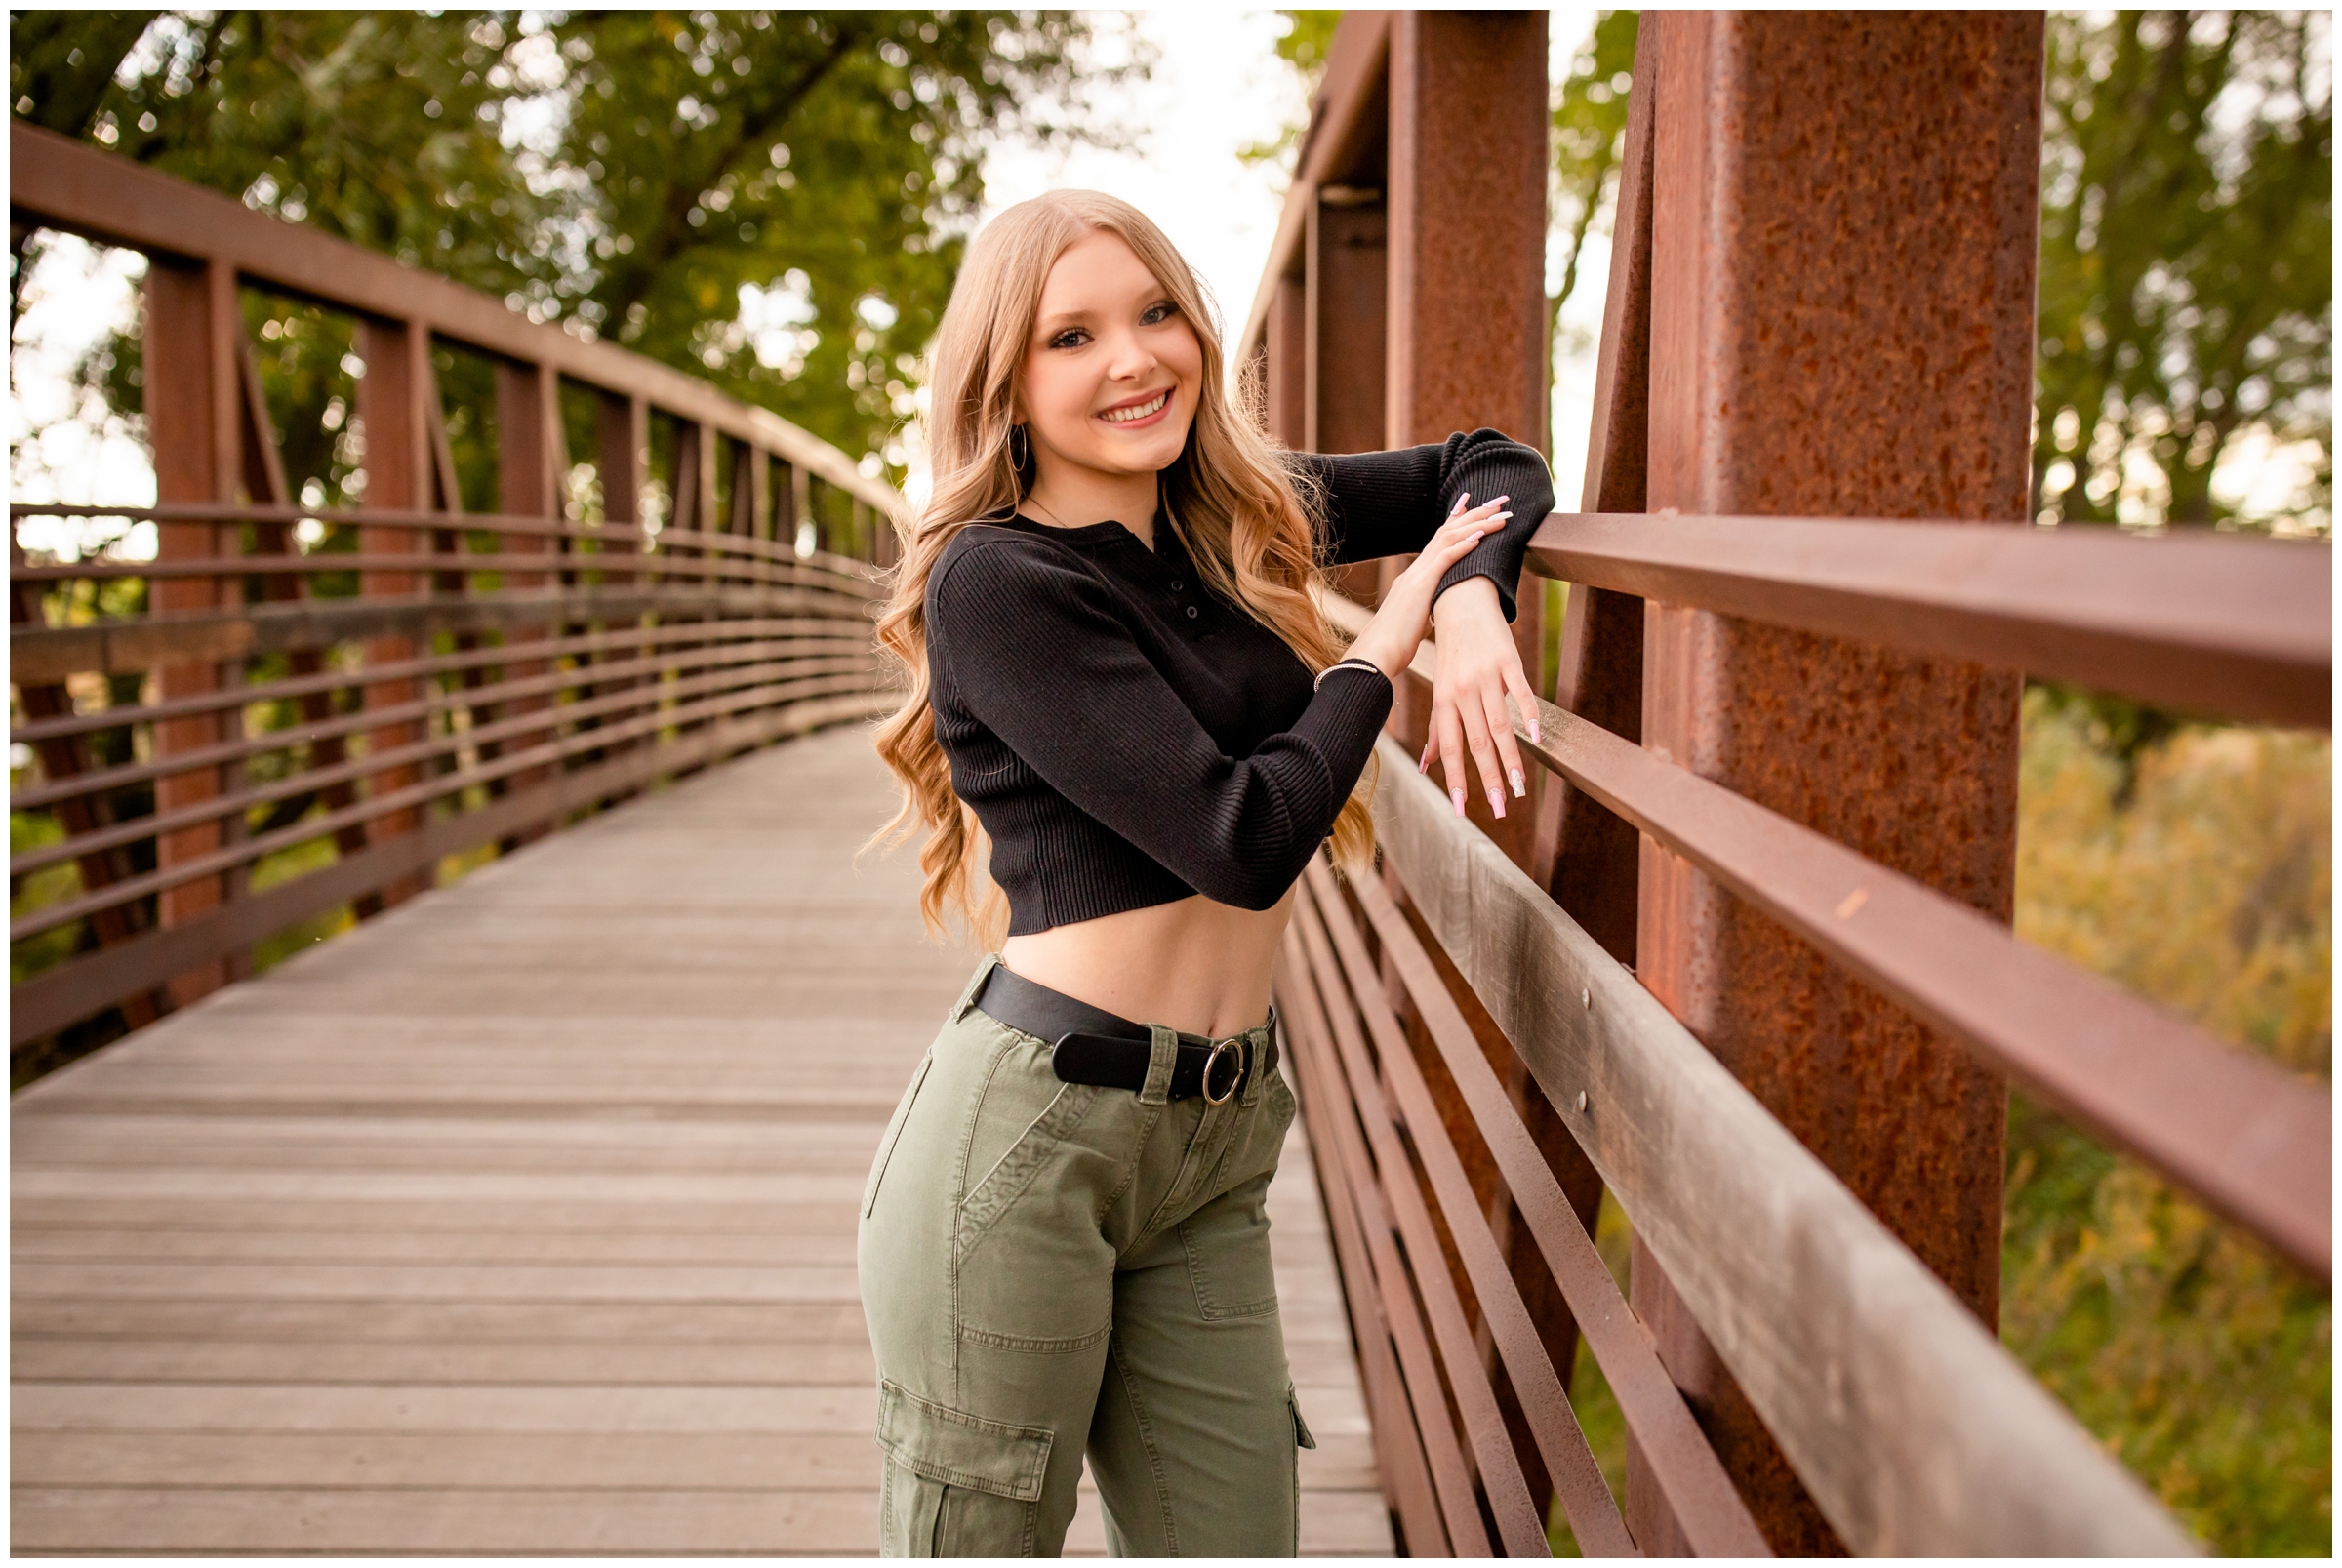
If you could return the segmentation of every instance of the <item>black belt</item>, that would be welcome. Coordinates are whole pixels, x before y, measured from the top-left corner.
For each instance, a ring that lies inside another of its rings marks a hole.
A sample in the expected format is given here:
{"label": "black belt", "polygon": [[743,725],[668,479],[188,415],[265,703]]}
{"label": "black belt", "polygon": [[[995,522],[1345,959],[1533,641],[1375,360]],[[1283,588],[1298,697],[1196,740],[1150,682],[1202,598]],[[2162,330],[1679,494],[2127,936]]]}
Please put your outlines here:
{"label": "black belt", "polygon": [[[1140,1091],[1146,1087],[1153,1053],[1150,1028],[1026,979],[995,963],[973,998],[974,1005],[1001,1023],[1053,1044],[1052,1067],[1062,1081]],[[1276,1062],[1272,1034],[1257,1056],[1244,1038],[1216,1041],[1185,1033],[1178,1035],[1178,1052],[1167,1096],[1173,1101],[1202,1095],[1211,1105],[1225,1104],[1244,1089],[1256,1065],[1266,1069]]]}

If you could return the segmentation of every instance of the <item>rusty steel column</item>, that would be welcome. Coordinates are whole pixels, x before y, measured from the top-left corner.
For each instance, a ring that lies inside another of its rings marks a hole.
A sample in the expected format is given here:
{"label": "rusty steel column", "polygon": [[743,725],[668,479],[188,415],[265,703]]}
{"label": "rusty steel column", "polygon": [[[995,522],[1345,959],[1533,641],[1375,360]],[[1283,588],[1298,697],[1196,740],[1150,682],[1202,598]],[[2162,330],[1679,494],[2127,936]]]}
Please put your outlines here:
{"label": "rusty steel column", "polygon": [[[1719,514],[1918,516],[2017,522],[2026,515],[2043,28],[2039,14],[1668,13],[1645,18],[1660,32],[1653,221],[1648,502],[1652,509]],[[1646,611],[1644,743],[1667,757],[2005,921],[2012,912],[2018,678],[1656,604]],[[2001,1080],[1645,839],[1641,851],[1638,970],[1647,986],[1990,1325],[1996,1317],[2006,1092]],[[1785,1554],[1843,1549],[1654,1266],[1637,1251],[1633,1299],[1774,1547]],[[1631,1455],[1629,1518],[1646,1551],[1681,1549],[1649,1478]]]}
{"label": "rusty steel column", "polygon": [[[1321,186],[1311,199],[1302,249],[1305,266],[1302,311],[1303,447],[1320,453],[1369,453],[1384,447],[1387,422],[1388,211],[1383,190],[1353,183]],[[1334,580],[1341,592],[1364,602],[1376,602],[1382,583],[1382,564],[1364,561],[1343,569]]]}
{"label": "rusty steel column", "polygon": [[[1546,452],[1544,287],[1549,129],[1546,15],[1542,12],[1404,12],[1394,13],[1391,22],[1386,446],[1402,447],[1487,425]],[[1468,791],[1473,817],[1519,862],[1529,854],[1536,817],[1528,801],[1511,803],[1503,824],[1489,817],[1476,781]],[[1541,594],[1522,592],[1514,630],[1531,681],[1542,680]],[[1392,728],[1419,752],[1423,743],[1429,701],[1403,681]]]}
{"label": "rusty steel column", "polygon": [[[640,527],[649,455],[649,411],[645,399],[603,391],[596,396],[595,461],[602,491],[604,527],[631,531]],[[595,652],[590,661],[596,667],[650,656],[656,648],[649,643]],[[640,560],[640,545],[630,541],[621,543],[604,540],[595,562],[626,562],[627,568]],[[637,571],[605,566],[600,576],[606,590],[625,591],[641,587],[645,578]],[[652,683],[639,675],[594,684],[588,694],[596,698],[624,691],[647,690]],[[782,488],[779,518],[783,542],[793,544],[795,516],[790,488]],[[590,751],[581,760],[588,765],[650,743],[639,738]],[[596,728],[622,725],[636,715],[636,709],[625,708],[593,722]],[[636,629],[644,619],[638,616],[625,629]],[[597,629],[618,630],[604,623]]]}
{"label": "rusty steel column", "polygon": [[[563,431],[558,399],[558,376],[550,366],[501,361],[496,370],[499,509],[509,515],[558,520],[562,514]],[[515,657],[503,667],[505,680],[525,680],[550,673],[547,660],[525,657],[529,645],[542,642],[560,628],[545,624],[506,627],[502,642]],[[557,560],[553,538],[510,533],[500,540],[503,550]],[[535,766],[506,777],[504,792],[519,794],[551,782],[555,769]],[[555,585],[556,579],[548,572],[519,571],[504,574],[508,589],[543,590]],[[550,694],[519,697],[502,705],[501,719],[552,708]],[[534,823],[499,840],[500,853],[506,853],[552,830],[550,820]],[[552,740],[552,730],[526,731],[509,738],[500,749],[520,752]]]}
{"label": "rusty steel column", "polygon": [[[241,454],[237,344],[241,331],[235,271],[216,261],[186,263],[156,255],[145,278],[145,407],[160,503],[233,503]],[[165,561],[200,559],[238,552],[240,529],[233,525],[182,521],[158,524],[158,559]],[[240,601],[241,584],[232,578],[158,580],[149,585],[151,607],[160,613],[208,611]],[[241,679],[240,663],[182,662],[159,664],[154,673],[157,699],[165,701],[217,690],[223,677]],[[228,715],[203,715],[158,722],[153,728],[157,759],[217,744],[230,736]],[[226,880],[212,874],[160,892],[157,923],[166,927],[183,923],[220,905],[228,892]],[[162,777],[154,784],[157,815],[199,805],[221,794],[221,770],[207,767]],[[219,851],[228,839],[220,821],[157,836],[157,866],[168,869]],[[184,1006],[227,982],[228,965],[217,959],[173,978],[167,988],[174,1005]]]}
{"label": "rusty steel column", "polygon": [[1308,446],[1306,414],[1307,372],[1306,282],[1298,277],[1279,278],[1265,327],[1262,348],[1265,358],[1260,390],[1268,429],[1274,439],[1290,449],[1305,450]]}
{"label": "rusty steel column", "polygon": [[[436,397],[427,330],[412,322],[370,319],[361,324],[359,350],[365,369],[358,387],[358,402],[366,432],[364,505],[386,509],[423,509],[433,496],[430,404]],[[416,529],[360,527],[362,554],[416,554],[423,565],[428,537]],[[426,593],[428,578],[421,571],[392,570],[361,572],[361,594],[370,599]],[[410,873],[356,901],[358,915],[366,918],[433,885],[429,872]],[[426,738],[426,725],[411,720],[375,726],[366,732],[368,752],[377,756]],[[424,813],[408,806],[371,819],[366,824],[369,841],[380,843],[419,828]],[[369,798],[380,798],[420,783],[422,767],[410,761],[372,773],[366,782]],[[368,639],[364,651],[368,666],[411,659],[420,651],[411,636],[389,635]],[[373,708],[411,703],[422,695],[420,682],[410,679],[367,685],[364,705]]]}

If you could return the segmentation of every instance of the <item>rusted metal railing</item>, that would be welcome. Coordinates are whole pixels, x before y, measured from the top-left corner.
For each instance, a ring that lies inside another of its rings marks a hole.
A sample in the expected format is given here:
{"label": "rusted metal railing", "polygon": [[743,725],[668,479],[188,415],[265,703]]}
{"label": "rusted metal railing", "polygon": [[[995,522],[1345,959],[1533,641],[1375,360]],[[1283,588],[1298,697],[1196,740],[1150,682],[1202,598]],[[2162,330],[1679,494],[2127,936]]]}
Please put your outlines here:
{"label": "rusted metal railing", "polygon": [[[1416,768],[1437,650],[1424,649],[1381,748],[1378,878],[1309,872],[1276,985],[1348,1293],[1387,1494],[1408,1551],[1539,1554],[1553,1502],[1586,1552],[2120,1553],[2187,1550],[2186,1535],[1996,1341],[2003,1126],[2010,1083],[2147,1164],[2322,1281],[2331,1267],[2329,1097],[2012,935],[2017,696],[2028,673],[2234,720],[2325,727],[2331,710],[2330,549],[2287,541],[2025,528],[2041,29],[2028,15],[1911,16],[1865,26],[1789,14],[1645,14],[1634,77],[1583,510],[1550,517],[1531,545],[1532,569],[1570,583],[1551,702],[1514,733],[1545,775],[1506,820],[1460,818]],[[1246,342],[1273,432],[1294,447],[1355,451],[1480,425],[1538,431],[1547,47],[1540,16],[1352,12],[1341,24]],[[1580,1339],[1613,1388],[1630,1433],[1623,1509],[1600,1477],[1568,1397]],[[1590,1236],[1606,1188],[1635,1227],[1629,1288],[1615,1285]],[[1323,602],[1354,628],[1379,583],[1354,569]],[[1523,589],[1520,645],[1541,679],[1540,593]]]}
{"label": "rusted metal railing", "polygon": [[[496,301],[61,138],[18,125],[11,130],[11,221],[144,252],[143,382],[159,501],[152,506],[12,505],[12,735],[38,762],[11,808],[54,815],[61,840],[12,856],[12,885],[54,866],[77,867],[78,886],[13,918],[12,943],[70,931],[73,953],[12,988],[12,1043],[20,1048],[115,1008],[132,1027],[248,972],[255,944],[348,904],[366,917],[430,885],[444,857],[526,839],[651,784],[777,738],[874,712],[884,701],[868,618],[896,495],[803,430],[638,355],[530,320]],[[355,316],[364,505],[303,505],[291,493],[242,307],[254,288]],[[494,360],[493,408],[498,511],[464,512],[433,347],[454,344]],[[153,522],[157,558],[40,558],[19,543],[28,520],[61,516]],[[599,516],[571,496],[563,393],[591,407]],[[139,609],[96,614],[97,584],[143,586]],[[672,428],[672,461],[653,473],[653,421]],[[286,856],[298,850],[326,864],[283,880]],[[314,547],[338,532],[357,549]]]}

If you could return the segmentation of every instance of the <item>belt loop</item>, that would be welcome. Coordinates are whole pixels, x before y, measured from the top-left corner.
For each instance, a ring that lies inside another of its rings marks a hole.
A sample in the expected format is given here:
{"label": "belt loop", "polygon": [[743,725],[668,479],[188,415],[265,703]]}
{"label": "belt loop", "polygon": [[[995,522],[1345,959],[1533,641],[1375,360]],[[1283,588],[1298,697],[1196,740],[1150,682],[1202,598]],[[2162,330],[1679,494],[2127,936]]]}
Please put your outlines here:
{"label": "belt loop", "polygon": [[1263,1086],[1266,1042],[1269,1036],[1267,1027],[1248,1030],[1245,1036],[1245,1059],[1246,1076],[1244,1089],[1239,1104],[1248,1109],[1256,1105],[1261,1097]]}
{"label": "belt loop", "polygon": [[959,1023],[975,1004],[976,998],[982,990],[993,968],[1002,962],[999,952],[990,952],[984,957],[949,1013],[949,1022]]}
{"label": "belt loop", "polygon": [[1168,1104],[1173,1075],[1178,1060],[1180,1044],[1177,1032],[1162,1025],[1150,1025],[1151,1047],[1148,1075],[1138,1097],[1141,1105],[1163,1106]]}

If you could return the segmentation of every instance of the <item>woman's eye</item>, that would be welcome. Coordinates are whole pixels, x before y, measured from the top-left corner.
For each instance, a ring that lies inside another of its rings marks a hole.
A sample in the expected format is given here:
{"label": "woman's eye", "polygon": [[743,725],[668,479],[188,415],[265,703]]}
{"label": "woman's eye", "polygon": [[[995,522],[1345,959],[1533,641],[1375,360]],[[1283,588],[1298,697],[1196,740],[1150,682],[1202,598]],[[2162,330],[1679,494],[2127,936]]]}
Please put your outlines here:
{"label": "woman's eye", "polygon": [[1169,302],[1158,302],[1144,312],[1141,319],[1143,325],[1158,325],[1177,314],[1177,306]]}
{"label": "woman's eye", "polygon": [[1087,334],[1081,329],[1067,329],[1048,340],[1047,346],[1053,349],[1078,347],[1087,338]]}

